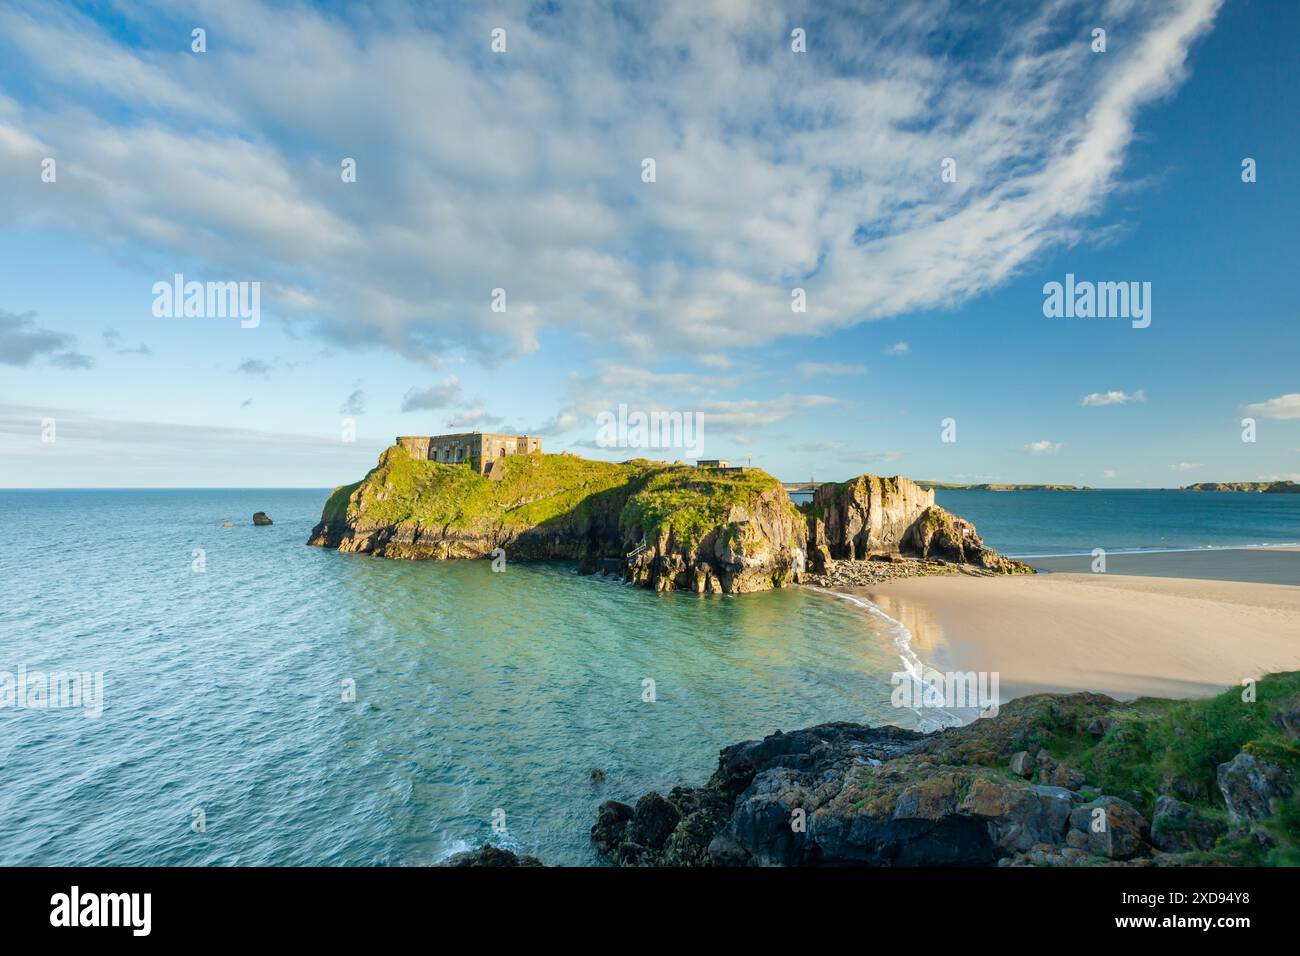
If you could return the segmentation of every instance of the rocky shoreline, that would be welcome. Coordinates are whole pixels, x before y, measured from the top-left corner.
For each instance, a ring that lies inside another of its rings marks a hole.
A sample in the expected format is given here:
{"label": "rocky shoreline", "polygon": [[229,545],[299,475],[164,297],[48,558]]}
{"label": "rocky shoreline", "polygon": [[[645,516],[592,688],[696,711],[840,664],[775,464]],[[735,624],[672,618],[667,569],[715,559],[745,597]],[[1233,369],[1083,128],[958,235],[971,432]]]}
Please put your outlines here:
{"label": "rocky shoreline", "polygon": [[927,576],[940,576],[958,574],[977,576],[994,576],[993,572],[944,561],[910,558],[900,555],[881,556],[866,560],[852,561],[845,560],[832,562],[822,573],[807,573],[801,577],[800,583],[830,589],[867,586],[900,579]]}
{"label": "rocky shoreline", "polygon": [[632,805],[615,801],[602,803],[590,837],[599,852],[619,866],[1061,866],[1297,863],[1297,738],[1300,734],[1300,674],[1288,673],[1260,681],[1258,702],[1243,702],[1239,690],[1208,701],[1141,700],[1125,704],[1097,694],[1035,695],[1005,704],[998,716],[928,735],[895,727],[832,723],[737,744],[721,750],[718,769],[705,786],[644,794]]}

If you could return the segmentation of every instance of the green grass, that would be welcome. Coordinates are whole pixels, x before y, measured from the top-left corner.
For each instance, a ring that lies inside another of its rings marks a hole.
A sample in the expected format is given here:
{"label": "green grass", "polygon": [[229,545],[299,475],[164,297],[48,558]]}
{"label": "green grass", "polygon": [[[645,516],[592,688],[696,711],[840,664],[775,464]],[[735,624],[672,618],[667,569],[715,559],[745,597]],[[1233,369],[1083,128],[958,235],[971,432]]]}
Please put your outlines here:
{"label": "green grass", "polygon": [[[730,473],[677,466],[655,470],[630,498],[622,514],[621,523],[624,528],[641,527],[649,535],[670,530],[679,542],[694,545],[711,530],[726,522],[728,514],[733,507],[751,507],[761,495],[782,489],[779,481],[765,472],[756,470],[739,473]],[[797,517],[799,512],[791,502],[791,514]]]}
{"label": "green grass", "polygon": [[[377,467],[360,482],[335,489],[326,504],[322,518],[371,525],[389,525],[410,521],[475,530],[489,524],[522,530],[554,521],[566,522],[588,520],[598,509],[613,510],[619,527],[629,532],[637,528],[652,539],[664,531],[672,531],[679,542],[692,544],[725,521],[733,506],[751,507],[763,493],[784,493],[777,479],[760,470],[733,473],[662,464],[640,459],[622,463],[599,462],[568,455],[508,456],[504,461],[504,474],[498,482],[479,475],[467,464],[445,464],[412,458],[405,450],[395,445],[384,452]],[[790,503],[791,515],[798,516],[798,510]]]}
{"label": "green grass", "polygon": [[[1240,687],[1206,700],[1179,701],[1145,698],[1115,712],[1115,723],[1099,742],[1068,727],[1047,727],[1042,744],[1056,757],[1082,768],[1090,782],[1112,792],[1133,791],[1143,796],[1143,812],[1150,815],[1158,794],[1183,792],[1183,798],[1205,813],[1224,817],[1225,811],[1216,778],[1217,767],[1244,750],[1292,771],[1300,770],[1300,750],[1272,718],[1282,708],[1292,708],[1300,697],[1300,671],[1263,677],[1256,685],[1257,700],[1244,703]],[[1300,858],[1300,798],[1299,794],[1279,803],[1277,817],[1267,825],[1278,845],[1266,852],[1255,840],[1223,841],[1217,850],[1199,856],[1205,862],[1250,862],[1276,864]]]}

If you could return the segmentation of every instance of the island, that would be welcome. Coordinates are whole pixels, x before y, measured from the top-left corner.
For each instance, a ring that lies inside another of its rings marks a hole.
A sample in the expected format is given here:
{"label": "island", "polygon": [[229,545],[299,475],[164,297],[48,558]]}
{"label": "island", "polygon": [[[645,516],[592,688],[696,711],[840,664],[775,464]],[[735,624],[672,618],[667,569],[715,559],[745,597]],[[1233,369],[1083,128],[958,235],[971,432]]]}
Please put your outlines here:
{"label": "island", "polygon": [[855,562],[895,556],[968,569],[973,573],[1031,573],[1027,567],[986,547],[972,524],[935,505],[933,492],[906,478],[869,475],[817,487],[812,501],[796,507],[777,478],[760,469],[707,462],[694,466],[638,458],[618,463],[591,460],[570,454],[544,454],[536,437],[474,434],[446,436],[400,436],[363,480],[334,489],[307,543],[315,546],[396,559],[476,559],[503,555],[509,560],[573,560],[582,571],[613,573],[636,585],[654,589],[734,594],[782,587],[828,570],[837,560]]}
{"label": "island", "polygon": [[1181,487],[1179,490],[1201,492],[1244,492],[1267,493],[1300,493],[1300,482],[1284,480],[1274,481],[1236,482],[1221,483],[1217,482],[1201,482]]}

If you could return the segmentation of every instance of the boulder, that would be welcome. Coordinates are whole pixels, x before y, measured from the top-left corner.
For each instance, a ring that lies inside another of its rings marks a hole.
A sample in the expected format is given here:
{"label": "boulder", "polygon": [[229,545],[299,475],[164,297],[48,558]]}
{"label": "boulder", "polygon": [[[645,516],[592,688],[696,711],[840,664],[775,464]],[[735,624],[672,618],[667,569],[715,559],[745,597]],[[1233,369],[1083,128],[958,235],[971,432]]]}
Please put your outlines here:
{"label": "boulder", "polygon": [[1033,776],[1036,770],[1035,757],[1026,751],[1019,751],[1012,755],[1010,763],[1010,767],[1013,773],[1023,778],[1029,778]]}
{"label": "boulder", "polygon": [[265,512],[259,511],[254,514],[252,519],[255,526],[268,526],[273,524],[273,522]]}
{"label": "boulder", "polygon": [[456,854],[444,861],[440,866],[451,867],[538,867],[543,865],[538,858],[531,856],[519,856],[508,850],[484,843],[479,849]]}
{"label": "boulder", "polygon": [[1150,827],[1139,811],[1128,802],[1113,796],[1103,796],[1092,802],[1075,808],[1069,815],[1069,830],[1066,841],[1069,846],[1094,855],[1125,861],[1148,850]]}
{"label": "boulder", "polygon": [[989,835],[998,848],[1008,853],[1023,852],[1038,844],[1056,844],[1062,841],[1071,811],[1073,794],[1061,788],[1037,785],[1025,786],[999,782],[980,777],[975,779],[969,791],[958,807],[960,813],[976,817],[987,822]]}
{"label": "boulder", "polygon": [[1276,765],[1243,751],[1227,762],[1217,766],[1216,780],[1232,820],[1239,823],[1247,823],[1261,820],[1271,815],[1270,803],[1273,799],[1292,795],[1293,788],[1286,772]]}

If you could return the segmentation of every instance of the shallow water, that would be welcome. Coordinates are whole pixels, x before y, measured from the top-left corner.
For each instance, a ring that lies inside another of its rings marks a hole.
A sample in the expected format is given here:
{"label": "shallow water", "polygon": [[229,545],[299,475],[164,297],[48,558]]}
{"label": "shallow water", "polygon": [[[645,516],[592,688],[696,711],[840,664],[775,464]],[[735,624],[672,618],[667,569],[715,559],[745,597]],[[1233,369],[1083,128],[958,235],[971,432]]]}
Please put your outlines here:
{"label": "shallow water", "polygon": [[[600,801],[707,780],[722,745],[836,718],[916,726],[915,714],[889,706],[889,675],[901,667],[889,627],[849,603],[802,590],[729,597],[650,593],[573,573],[569,566],[511,564],[494,574],[488,562],[393,562],[305,547],[325,491],[0,491],[9,544],[0,553],[0,671],[103,671],[105,706],[98,719],[74,709],[0,709],[0,864],[424,864],[488,839],[559,865],[597,862],[587,837]],[[273,527],[251,526],[256,509],[271,514]],[[346,679],[355,681],[357,702],[342,701]],[[655,681],[655,702],[642,702],[645,679]],[[206,833],[192,830],[196,808],[204,812]],[[505,834],[492,832],[496,810],[504,811]],[[204,550],[205,571],[193,571],[194,549]],[[588,780],[591,767],[606,771],[603,785]]]}

